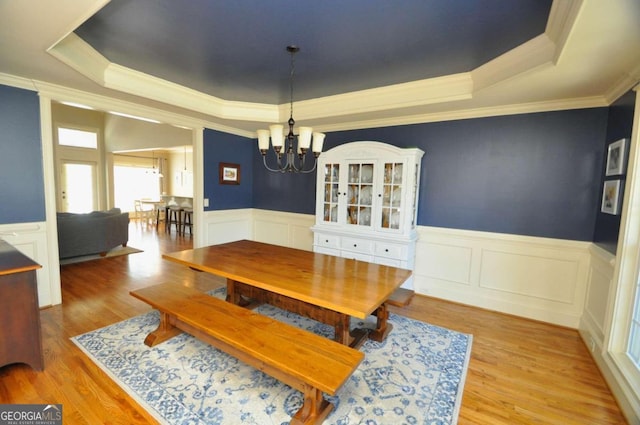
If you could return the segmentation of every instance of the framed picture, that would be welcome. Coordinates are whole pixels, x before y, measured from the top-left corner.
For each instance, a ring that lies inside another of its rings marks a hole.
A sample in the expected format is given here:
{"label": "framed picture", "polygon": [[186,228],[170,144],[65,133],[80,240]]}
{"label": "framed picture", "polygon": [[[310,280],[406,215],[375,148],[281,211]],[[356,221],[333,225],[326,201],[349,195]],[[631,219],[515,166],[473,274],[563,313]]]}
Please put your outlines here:
{"label": "framed picture", "polygon": [[219,184],[229,184],[240,185],[240,164],[224,163],[220,162],[219,165]]}
{"label": "framed picture", "polygon": [[608,148],[607,162],[606,167],[606,176],[620,175],[624,173],[625,158],[626,148],[626,140],[624,138],[610,144]]}
{"label": "framed picture", "polygon": [[621,184],[621,180],[608,180],[604,182],[602,199],[601,212],[614,215],[618,215]]}

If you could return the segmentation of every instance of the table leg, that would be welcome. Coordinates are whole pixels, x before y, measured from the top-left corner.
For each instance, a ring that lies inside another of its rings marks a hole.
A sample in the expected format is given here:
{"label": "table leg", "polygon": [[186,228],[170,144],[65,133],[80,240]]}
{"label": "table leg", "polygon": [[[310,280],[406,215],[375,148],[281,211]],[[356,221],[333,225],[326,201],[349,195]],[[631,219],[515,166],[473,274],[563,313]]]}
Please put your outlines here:
{"label": "table leg", "polygon": [[334,323],[335,335],[335,341],[345,345],[350,345],[353,339],[350,333],[350,317],[347,315],[343,315]]}
{"label": "table leg", "polygon": [[226,301],[240,306],[245,307],[251,304],[251,301],[243,297],[240,288],[237,286],[241,283],[229,278],[227,280],[227,290]]}
{"label": "table leg", "polygon": [[174,326],[171,322],[172,320],[172,316],[164,312],[160,312],[160,322],[158,328],[149,334],[144,340],[144,344],[150,347],[152,347],[165,341],[183,332]]}
{"label": "table leg", "polygon": [[377,318],[377,325],[375,330],[370,333],[370,338],[378,342],[382,342],[387,336],[393,328],[392,324],[388,323],[389,312],[386,303],[384,303],[376,310],[375,314]]}

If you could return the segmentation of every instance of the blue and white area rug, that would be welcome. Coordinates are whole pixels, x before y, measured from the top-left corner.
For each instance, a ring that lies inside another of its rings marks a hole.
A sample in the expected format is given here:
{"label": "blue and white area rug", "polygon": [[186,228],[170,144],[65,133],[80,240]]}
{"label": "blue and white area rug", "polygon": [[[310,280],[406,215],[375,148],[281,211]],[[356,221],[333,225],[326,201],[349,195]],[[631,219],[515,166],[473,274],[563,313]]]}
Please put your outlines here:
{"label": "blue and white area rug", "polygon": [[[72,338],[74,342],[121,387],[161,423],[186,425],[225,424],[286,425],[302,404],[302,394],[236,359],[186,334],[179,335],[153,348],[146,347],[143,342],[148,333],[156,329],[160,316],[154,311]],[[383,343],[367,340],[361,348],[366,358],[334,398],[324,395],[335,407],[324,423],[337,425],[456,424],[458,416],[473,337],[422,322],[391,314],[392,331]],[[329,337],[333,334],[333,328],[267,305],[256,308],[258,312]],[[212,292],[213,296],[224,297],[223,289]]]}

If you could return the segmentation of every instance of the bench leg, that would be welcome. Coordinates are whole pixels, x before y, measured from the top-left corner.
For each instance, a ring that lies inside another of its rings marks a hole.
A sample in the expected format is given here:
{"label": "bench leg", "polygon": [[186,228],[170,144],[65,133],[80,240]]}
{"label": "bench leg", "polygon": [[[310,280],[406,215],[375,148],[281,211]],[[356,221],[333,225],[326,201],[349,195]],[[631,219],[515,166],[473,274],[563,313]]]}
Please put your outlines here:
{"label": "bench leg", "polygon": [[321,391],[311,386],[305,385],[304,398],[304,404],[298,411],[291,420],[290,425],[300,425],[321,424],[329,413],[333,410],[333,405],[324,399]]}
{"label": "bench leg", "polygon": [[391,331],[393,327],[392,324],[388,323],[389,312],[386,303],[383,303],[374,313],[377,317],[377,325],[375,330],[371,332],[369,337],[375,341],[380,342],[384,341],[387,336]]}
{"label": "bench leg", "polygon": [[158,328],[149,334],[145,339],[144,344],[150,347],[152,347],[165,341],[183,332],[171,324],[171,317],[168,313],[160,312],[160,322]]}

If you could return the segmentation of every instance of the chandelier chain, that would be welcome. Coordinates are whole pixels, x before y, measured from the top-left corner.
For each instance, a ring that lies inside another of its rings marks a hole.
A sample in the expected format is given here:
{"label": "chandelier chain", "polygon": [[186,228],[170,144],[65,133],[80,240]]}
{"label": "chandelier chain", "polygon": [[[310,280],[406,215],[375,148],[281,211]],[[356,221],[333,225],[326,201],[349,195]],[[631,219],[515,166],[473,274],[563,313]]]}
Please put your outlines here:
{"label": "chandelier chain", "polygon": [[293,88],[294,84],[295,68],[295,55],[296,51],[292,50],[290,53],[291,57],[290,72],[290,117],[294,116],[293,115]]}

